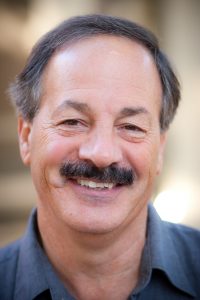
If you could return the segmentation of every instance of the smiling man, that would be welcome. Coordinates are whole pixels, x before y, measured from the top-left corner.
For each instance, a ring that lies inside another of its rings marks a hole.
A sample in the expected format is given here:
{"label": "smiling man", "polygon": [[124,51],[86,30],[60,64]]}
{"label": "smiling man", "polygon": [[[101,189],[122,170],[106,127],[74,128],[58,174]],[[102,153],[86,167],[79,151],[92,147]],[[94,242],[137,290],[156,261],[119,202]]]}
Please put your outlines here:
{"label": "smiling man", "polygon": [[29,166],[38,197],[37,208],[32,213],[27,231],[23,238],[0,251],[0,299],[28,299],[78,299],[82,300],[169,299],[199,299],[200,295],[199,287],[200,261],[196,251],[200,245],[200,235],[198,231],[162,222],[151,205],[149,204],[155,181],[161,170],[167,131],[176,111],[180,96],[178,82],[167,59],[158,46],[157,40],[152,33],[140,26],[127,20],[101,15],[91,15],[72,18],[64,22],[42,38],[34,48],[24,69],[11,87],[10,92],[18,113],[19,144],[22,159],[25,165]]}

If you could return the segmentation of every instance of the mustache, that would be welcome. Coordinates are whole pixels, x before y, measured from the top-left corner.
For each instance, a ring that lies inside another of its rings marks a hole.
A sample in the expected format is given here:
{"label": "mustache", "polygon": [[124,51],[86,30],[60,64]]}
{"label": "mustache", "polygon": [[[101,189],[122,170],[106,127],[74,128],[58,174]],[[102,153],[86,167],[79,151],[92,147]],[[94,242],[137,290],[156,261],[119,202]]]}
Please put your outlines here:
{"label": "mustache", "polygon": [[103,168],[99,168],[97,167],[93,164],[86,162],[81,161],[77,161],[75,162],[66,162],[62,164],[59,171],[60,171],[60,175],[67,178],[75,178],[80,177],[90,179],[94,179],[99,181],[104,182],[112,183],[122,185],[131,185],[134,181],[136,177],[136,175],[135,171],[129,168],[120,167],[116,165],[111,165],[107,167]]}

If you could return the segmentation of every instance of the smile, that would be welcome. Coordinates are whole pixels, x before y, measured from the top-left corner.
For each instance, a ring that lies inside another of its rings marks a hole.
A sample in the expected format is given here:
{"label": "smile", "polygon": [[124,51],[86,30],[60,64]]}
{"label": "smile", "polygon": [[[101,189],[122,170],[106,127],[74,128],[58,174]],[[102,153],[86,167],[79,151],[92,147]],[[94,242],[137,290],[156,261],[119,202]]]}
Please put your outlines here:
{"label": "smile", "polygon": [[89,180],[77,179],[77,183],[82,186],[84,186],[88,188],[95,189],[112,189],[115,185],[114,183],[102,182],[96,182]]}

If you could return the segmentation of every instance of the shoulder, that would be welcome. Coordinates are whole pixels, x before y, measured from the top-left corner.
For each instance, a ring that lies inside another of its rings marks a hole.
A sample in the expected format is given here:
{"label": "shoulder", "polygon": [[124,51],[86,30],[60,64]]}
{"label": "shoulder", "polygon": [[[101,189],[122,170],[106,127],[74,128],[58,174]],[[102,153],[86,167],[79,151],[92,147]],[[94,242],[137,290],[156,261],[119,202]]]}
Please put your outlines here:
{"label": "shoulder", "polygon": [[192,251],[196,249],[196,247],[200,247],[200,230],[189,227],[184,225],[167,222],[163,221],[164,225],[167,229],[167,231],[173,241],[175,245],[180,246],[184,246],[184,249],[188,249],[188,251]]}
{"label": "shoulder", "polygon": [[151,238],[156,245],[162,245],[160,251],[166,253],[171,253],[176,252],[184,255],[187,253],[191,255],[198,255],[198,259],[200,260],[199,250],[200,248],[200,230],[184,225],[180,224],[173,223],[161,220],[161,219],[154,207],[151,204],[149,207],[149,218],[148,222],[149,230],[151,234]]}
{"label": "shoulder", "polygon": [[0,249],[0,299],[4,300],[5,299],[11,299],[12,296],[11,296],[14,289],[16,274],[18,257],[19,255],[20,240],[16,241],[11,244]]}
{"label": "shoulder", "polygon": [[0,269],[0,273],[2,270],[2,268],[14,263],[17,259],[19,251],[20,243],[21,240],[16,240],[18,241],[13,242],[10,244],[0,249],[0,264],[1,268]]}
{"label": "shoulder", "polygon": [[200,278],[200,231],[196,229],[183,225],[166,222],[159,219],[157,224],[156,229],[157,236],[155,241],[157,242],[155,247],[160,249],[155,252],[160,255],[160,264],[167,275],[171,283],[180,289],[192,295],[196,295],[199,297],[196,299],[200,299],[200,289],[199,291]]}
{"label": "shoulder", "polygon": [[169,236],[170,241],[173,248],[174,252],[176,252],[176,256],[183,268],[189,277],[194,277],[193,280],[195,281],[197,280],[199,285],[200,271],[200,231],[197,229],[191,228],[184,225],[175,224],[166,222],[164,222],[165,225],[167,229],[167,231],[165,231]]}

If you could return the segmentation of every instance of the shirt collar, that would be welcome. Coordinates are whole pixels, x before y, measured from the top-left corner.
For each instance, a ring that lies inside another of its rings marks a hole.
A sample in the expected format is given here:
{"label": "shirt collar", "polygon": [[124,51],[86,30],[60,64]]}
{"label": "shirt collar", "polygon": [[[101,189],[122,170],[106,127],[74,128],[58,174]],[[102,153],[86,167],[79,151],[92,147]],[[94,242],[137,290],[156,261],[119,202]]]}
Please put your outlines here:
{"label": "shirt collar", "polygon": [[161,220],[155,209],[152,205],[149,205],[148,216],[148,236],[149,248],[151,260],[151,264],[152,270],[155,269],[163,271],[166,275],[169,280],[175,287],[188,294],[195,297],[195,293],[191,284],[188,280],[186,272],[187,268],[185,261],[185,257],[181,256],[182,251],[181,247],[174,243],[172,236],[172,232],[169,227],[177,226]]}
{"label": "shirt collar", "polygon": [[15,290],[15,295],[14,299],[34,299],[41,295],[48,295],[48,299],[74,299],[69,295],[68,295],[63,285],[54,272],[53,268],[50,263],[46,255],[45,255],[39,242],[39,235],[37,225],[37,213],[35,208],[30,217],[28,226],[25,234],[21,241],[19,253],[19,257],[17,270],[16,279],[17,284]]}
{"label": "shirt collar", "polygon": [[[152,205],[149,205],[148,214],[148,229],[147,240],[143,256],[143,261],[145,260],[143,267],[144,274],[148,274],[140,283],[140,288],[135,289],[138,290],[146,285],[149,277],[150,281],[151,271],[155,269],[163,271],[172,285],[184,292],[192,296],[196,295],[190,283],[187,279],[186,271],[187,267],[184,263],[184,259],[180,257],[180,253],[181,249],[176,247],[172,239],[171,232],[167,223],[162,221],[155,210]],[[26,233],[21,242],[16,279],[17,283],[15,291],[15,299],[33,299],[44,292],[49,290],[49,278],[46,274],[52,273],[51,285],[55,278],[57,283],[62,285],[53,271],[51,266],[40,245],[38,239],[38,232],[36,216],[36,210],[33,210],[31,215]],[[69,294],[68,299],[72,299]]]}
{"label": "shirt collar", "polygon": [[21,241],[19,253],[18,268],[17,267],[16,281],[17,283],[15,291],[15,299],[20,299],[21,295],[24,295],[24,299],[33,299],[39,294],[43,292],[48,289],[48,285],[45,277],[44,272],[41,272],[41,268],[42,268],[40,256],[41,256],[39,244],[37,240],[36,234],[37,230],[36,221],[36,210],[34,210],[31,215],[27,229],[25,234]]}

